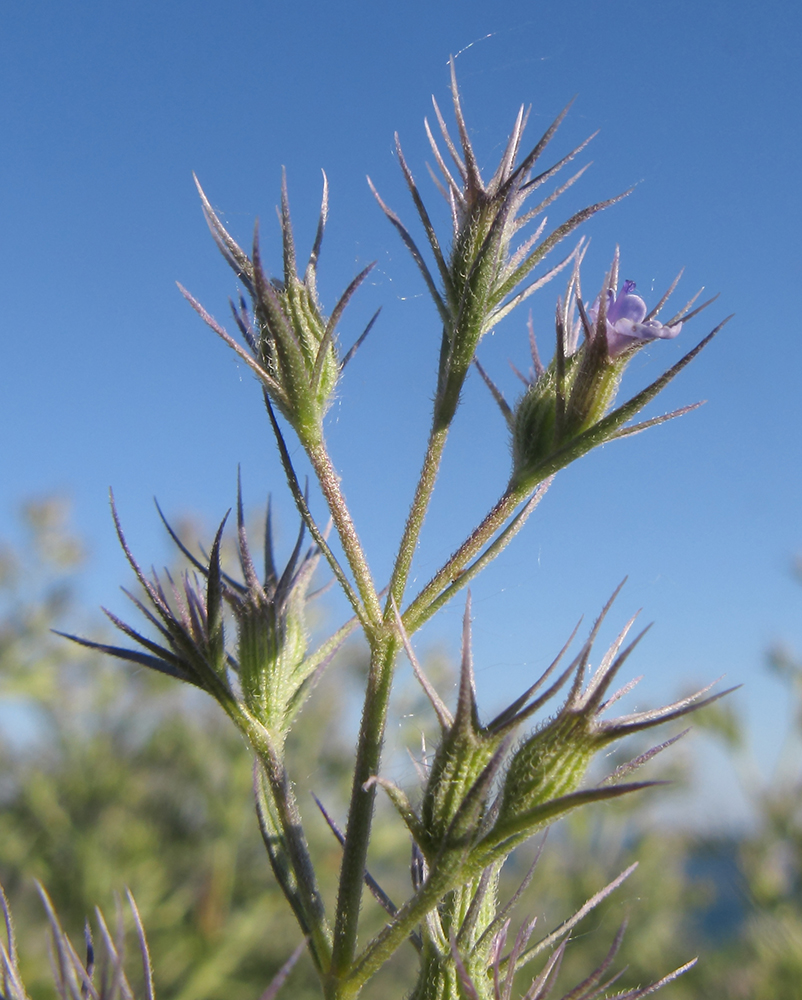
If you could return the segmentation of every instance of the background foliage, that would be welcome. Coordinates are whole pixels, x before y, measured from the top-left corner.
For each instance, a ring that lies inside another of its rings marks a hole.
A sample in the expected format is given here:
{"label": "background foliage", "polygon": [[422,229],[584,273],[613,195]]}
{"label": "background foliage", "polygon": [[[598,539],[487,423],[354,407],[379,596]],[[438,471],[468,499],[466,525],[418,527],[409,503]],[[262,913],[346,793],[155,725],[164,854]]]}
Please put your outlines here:
{"label": "background foliage", "polygon": [[[0,548],[0,765],[0,877],[9,895],[21,942],[23,975],[34,997],[52,996],[44,917],[32,880],[44,883],[75,942],[95,904],[113,912],[115,894],[130,886],[139,905],[152,949],[158,996],[172,1000],[235,1000],[258,997],[298,942],[267,864],[252,808],[250,753],[213,703],[165,678],[128,669],[68,645],[48,631],[68,612],[72,623],[83,613],[88,629],[98,630],[94,612],[82,611],[78,596],[84,545],[70,533],[65,503],[51,500],[25,505],[26,545]],[[770,652],[770,667],[785,678],[796,712],[776,778],[769,786],[751,775],[738,720],[730,708],[714,708],[693,720],[718,734],[744,777],[753,812],[749,828],[724,836],[695,831],[691,823],[663,821],[671,807],[650,808],[669,793],[662,788],[628,804],[582,812],[550,832],[521,913],[541,917],[545,928],[565,917],[636,859],[639,869],[576,931],[565,960],[565,982],[575,981],[603,956],[621,919],[632,916],[622,954],[630,966],[623,983],[639,983],[700,953],[700,965],[670,987],[672,997],[771,998],[794,995],[802,978],[802,814],[800,810],[799,738],[802,733],[802,666],[787,649]],[[333,720],[348,713],[349,683],[363,668],[361,652],[353,645],[336,663],[304,711],[301,741],[292,744],[296,770],[336,818],[344,809],[352,734],[334,730]],[[391,895],[403,896],[386,861],[406,849],[400,824],[385,811],[379,826],[371,869]],[[312,850],[333,885],[339,863],[339,846],[306,796]],[[401,692],[409,728],[398,733],[391,767],[401,767],[401,748],[421,742],[417,692]],[[693,780],[693,760],[681,743],[661,768],[680,785]],[[316,979],[303,959],[293,973],[285,992],[297,1000],[317,995]],[[412,976],[411,950],[399,956],[383,976]],[[525,857],[507,875],[507,892],[525,875]],[[368,995],[382,997],[382,976]]]}

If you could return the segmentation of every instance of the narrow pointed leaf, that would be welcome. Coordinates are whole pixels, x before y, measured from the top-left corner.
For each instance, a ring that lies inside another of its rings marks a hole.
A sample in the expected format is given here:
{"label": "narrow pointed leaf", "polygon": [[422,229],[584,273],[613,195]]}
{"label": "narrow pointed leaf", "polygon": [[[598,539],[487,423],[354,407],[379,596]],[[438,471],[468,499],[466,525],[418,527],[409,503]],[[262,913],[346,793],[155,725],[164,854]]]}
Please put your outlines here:
{"label": "narrow pointed leaf", "polygon": [[126,888],[126,894],[134,919],[137,936],[143,961],[143,966],[145,994],[145,1000],[154,1000],[153,971],[143,925],[136,903],[130,889]]}
{"label": "narrow pointed leaf", "polygon": [[463,152],[468,188],[479,191],[483,190],[482,179],[469,138],[460,100],[456,77],[455,64],[452,56],[450,61],[451,83],[451,88],[454,111]]}
{"label": "narrow pointed leaf", "polygon": [[397,215],[384,203],[369,177],[367,177],[368,183],[373,194],[386,216],[399,233],[404,243],[423,276],[425,283],[443,321],[447,323],[450,319],[449,311],[438,290],[428,267],[414,240]]}
{"label": "narrow pointed leaf", "polygon": [[383,789],[407,827],[416,843],[425,848],[428,842],[428,836],[417,814],[412,806],[406,793],[394,783],[382,778],[375,777],[370,779],[365,786],[365,791],[374,784]]}
{"label": "narrow pointed leaf", "polygon": [[137,651],[95,642],[66,633],[54,630],[55,633],[80,645],[136,664],[146,666],[159,672],[194,685],[204,689],[202,684],[194,677],[182,671],[169,662]]}
{"label": "narrow pointed leaf", "polygon": [[295,965],[307,947],[308,941],[304,940],[298,945],[289,958],[280,969],[273,979],[268,987],[262,995],[260,1000],[275,1000],[276,996]]}
{"label": "narrow pointed leaf", "polygon": [[441,112],[436,100],[433,95],[432,100],[433,106],[443,140],[456,166],[463,184],[467,187],[468,179],[468,175],[465,164],[460,156],[450,135],[444,118]]}
{"label": "narrow pointed leaf", "polygon": [[417,679],[429,700],[441,726],[441,730],[446,731],[453,725],[454,720],[450,711],[426,676],[419,663],[412,647],[411,642],[396,604],[395,599],[391,597],[392,606],[397,627],[406,653]]}
{"label": "narrow pointed leaf", "polygon": [[512,409],[506,401],[502,393],[491,379],[479,361],[478,358],[474,357],[474,364],[502,413],[509,426],[512,427],[514,422],[514,418]]}
{"label": "narrow pointed leaf", "polygon": [[718,293],[707,300],[691,312],[683,312],[669,322],[668,326],[681,322],[685,323],[700,313],[719,298],[720,293]]}
{"label": "narrow pointed leaf", "polygon": [[252,265],[247,255],[226,230],[212,207],[201,186],[197,176],[193,174],[193,178],[200,196],[205,217],[215,242],[223,255],[236,274],[246,285],[250,291],[252,287]]}
{"label": "narrow pointed leaf", "polygon": [[660,299],[656,305],[650,310],[644,318],[644,322],[647,322],[658,315],[661,310],[675,290],[684,272],[685,268],[683,266],[664,295]]}
{"label": "narrow pointed leaf", "polygon": [[432,171],[430,171],[432,178],[438,186],[447,201],[449,196],[464,205],[464,197],[460,188],[448,168],[441,154],[433,135],[427,119],[424,119],[424,127],[436,162],[441,171],[448,186],[448,195]]}
{"label": "narrow pointed leaf", "polygon": [[340,371],[343,371],[348,363],[352,360],[358,350],[367,337],[376,321],[383,307],[379,307],[373,315],[362,333],[354,344],[345,355],[340,365]]}
{"label": "narrow pointed leaf", "polygon": [[433,225],[421,197],[413,176],[405,160],[397,132],[395,138],[397,156],[404,176],[425,231],[443,283],[447,299],[451,299],[451,278],[449,270]]}
{"label": "narrow pointed leaf", "polygon": [[583,223],[599,212],[617,203],[629,195],[633,189],[629,189],[621,194],[590,206],[576,213],[564,223],[556,228],[503,283],[500,287],[494,290],[493,302],[499,302],[516,287],[539,262],[560,242]]}
{"label": "narrow pointed leaf", "polygon": [[639,423],[634,425],[625,427],[610,436],[609,440],[615,440],[627,437],[641,432],[651,427],[659,425],[668,421],[682,416],[704,405],[706,401],[703,400],[696,403],[687,405],[671,412]]}
{"label": "narrow pointed leaf", "polygon": [[508,853],[518,843],[527,838],[539,828],[570,811],[583,805],[604,801],[649,788],[664,784],[662,781],[651,781],[588,789],[568,794],[542,804],[501,824],[492,830],[480,847],[483,855],[487,857],[486,863],[497,856]]}
{"label": "narrow pointed leaf", "polygon": [[297,276],[297,265],[289,206],[286,176],[286,170],[282,168],[280,220],[282,233],[285,283],[286,288]]}
{"label": "narrow pointed leaf", "polygon": [[326,173],[322,170],[323,180],[323,190],[320,214],[314,242],[305,273],[305,282],[314,281],[314,277],[316,273],[325,228],[328,214],[328,182]]}
{"label": "narrow pointed leaf", "polygon": [[281,387],[255,359],[230,336],[183,286],[177,282],[177,286],[184,297],[203,320],[256,374],[274,396],[278,399],[286,401],[286,395]]}
{"label": "narrow pointed leaf", "polygon": [[511,186],[521,178],[525,177],[551,140],[567,115],[576,98],[573,98],[562,110],[530,152],[522,161],[507,181],[507,187]]}
{"label": "narrow pointed leaf", "polygon": [[637,862],[630,866],[598,892],[589,899],[570,917],[564,921],[555,929],[527,950],[521,957],[519,968],[547,949],[552,947],[556,942],[567,935],[581,920],[605,899],[627,879],[639,867]]}

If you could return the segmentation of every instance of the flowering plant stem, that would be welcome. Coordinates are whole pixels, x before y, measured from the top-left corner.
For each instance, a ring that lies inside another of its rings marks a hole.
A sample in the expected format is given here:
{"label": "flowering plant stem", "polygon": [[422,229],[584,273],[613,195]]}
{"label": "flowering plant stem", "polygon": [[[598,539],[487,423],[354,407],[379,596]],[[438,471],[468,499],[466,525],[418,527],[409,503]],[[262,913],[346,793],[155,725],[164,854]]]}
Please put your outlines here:
{"label": "flowering plant stem", "polygon": [[449,426],[438,425],[435,421],[431,431],[422,468],[394,566],[389,589],[389,596],[385,612],[389,612],[393,603],[400,608],[411,565],[435,485],[447,439]]}
{"label": "flowering plant stem", "polygon": [[347,560],[354,576],[359,594],[363,603],[368,621],[373,628],[379,630],[382,622],[382,612],[377,593],[364,552],[349,510],[339,484],[339,478],[334,468],[323,440],[306,450],[325,498]]}
{"label": "flowering plant stem", "polygon": [[394,667],[400,644],[393,636],[371,646],[370,665],[358,742],[341,869],[331,973],[336,977],[343,977],[350,971],[356,948],[358,921],[361,902],[363,882],[375,803],[376,786],[367,784],[379,771]]}
{"label": "flowering plant stem", "polygon": [[[307,941],[326,1000],[351,1000],[408,938],[422,957],[414,1000],[511,1000],[512,978],[541,948],[525,949],[533,924],[526,921],[513,950],[503,958],[511,904],[496,912],[499,870],[510,853],[538,830],[570,810],[637,791],[651,783],[622,783],[622,779],[673,741],[669,740],[620,767],[600,785],[583,786],[594,755],[616,740],[686,714],[716,698],[702,691],[662,709],[602,720],[602,713],[630,688],[608,690],[641,636],[622,648],[633,617],[592,672],[588,658],[611,599],[571,664],[557,669],[574,636],[533,686],[485,725],[475,699],[468,600],[465,612],[457,706],[450,710],[418,665],[410,637],[505,549],[529,518],[557,472],[599,445],[657,425],[694,407],[634,424],[628,423],[698,354],[720,326],[643,391],[615,408],[622,372],[646,342],[672,339],[705,304],[662,323],[655,318],[671,290],[650,313],[629,279],[618,292],[618,250],[596,300],[587,306],[580,294],[582,241],[551,269],[534,277],[545,256],[577,226],[618,199],[595,203],[547,233],[545,218],[527,237],[521,232],[581,176],[584,168],[548,195],[540,189],[586,146],[585,142],[544,171],[537,164],[566,112],[562,113],[526,157],[518,158],[527,115],[522,108],[493,179],[483,181],[465,123],[452,65],[452,95],[460,142],[455,143],[436,104],[437,122],[455,168],[450,168],[426,124],[453,223],[447,258],[399,145],[398,158],[436,264],[437,281],[400,217],[376,197],[418,265],[442,323],[431,431],[386,592],[377,586],[326,445],[323,422],[341,374],[377,316],[341,361],[336,330],[344,309],[370,267],[353,280],[327,318],[318,300],[316,275],[328,207],[327,183],[309,264],[299,272],[285,182],[280,213],[285,270],[281,280],[265,274],[257,235],[250,256],[233,240],[202,191],[204,213],[217,245],[246,291],[232,309],[246,350],[186,292],[192,307],[259,377],[288,485],[304,526],[284,572],[275,567],[268,517],[264,579],[260,580],[248,550],[241,494],[237,506],[237,543],[243,583],[222,570],[222,523],[208,556],[196,558],[167,524],[168,531],[196,571],[179,585],[145,575],[131,554],[115,516],[120,541],[146,598],[131,598],[158,635],[153,640],[110,614],[111,622],[140,648],[131,650],[82,639],[78,642],[201,688],[217,700],[249,742],[257,758],[257,809],[271,866]],[[481,338],[528,296],[569,266],[573,270],[557,309],[555,358],[545,368],[531,339],[534,374],[513,408],[480,368],[509,428],[513,468],[497,502],[413,599],[403,606],[415,554],[462,391]],[[285,740],[318,676],[358,619],[370,656],[344,835],[320,805],[343,849],[333,930],[325,911],[284,752]],[[441,738],[418,768],[422,784],[416,801],[380,774],[395,663],[403,648],[437,718]],[[383,788],[413,840],[412,895],[397,909],[366,868],[377,788]],[[306,614],[307,588],[322,554],[356,615],[310,655]],[[333,552],[298,480],[278,414],[301,441],[328,509],[344,559]],[[367,884],[389,915],[384,928],[357,953],[363,885]],[[563,939],[523,1000],[544,1000],[554,984],[565,943]],[[517,740],[518,730],[564,687],[569,690],[557,714]],[[574,1000],[592,1000],[606,965],[565,996]],[[684,968],[658,982],[622,995],[635,1000],[669,981]],[[582,915],[617,885],[617,880],[587,903]],[[303,530],[310,532],[315,546],[302,556]],[[236,642],[226,639],[227,620],[236,623]],[[568,932],[576,915],[555,932],[554,943]],[[523,210],[536,190],[541,203]]]}

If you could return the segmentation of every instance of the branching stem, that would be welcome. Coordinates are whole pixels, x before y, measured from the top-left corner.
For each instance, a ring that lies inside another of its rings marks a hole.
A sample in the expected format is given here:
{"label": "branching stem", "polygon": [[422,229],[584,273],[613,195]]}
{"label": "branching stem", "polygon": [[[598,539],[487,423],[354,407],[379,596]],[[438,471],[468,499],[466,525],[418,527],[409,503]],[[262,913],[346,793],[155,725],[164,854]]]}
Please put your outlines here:
{"label": "branching stem", "polygon": [[286,769],[267,733],[238,706],[232,704],[227,710],[238,726],[248,737],[264,769],[287,848],[290,863],[296,878],[309,924],[310,944],[318,968],[323,971],[330,966],[332,947],[331,932],[326,919],[324,904],[318,888],[314,868],[303,829],[299,810]]}

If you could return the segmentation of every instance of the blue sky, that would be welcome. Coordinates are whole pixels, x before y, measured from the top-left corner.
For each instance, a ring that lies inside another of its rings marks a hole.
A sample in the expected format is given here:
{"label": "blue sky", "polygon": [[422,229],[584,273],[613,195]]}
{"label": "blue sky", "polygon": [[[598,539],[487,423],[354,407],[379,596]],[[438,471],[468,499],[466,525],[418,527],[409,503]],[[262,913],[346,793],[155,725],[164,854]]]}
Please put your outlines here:
{"label": "blue sky", "polygon": [[[395,129],[429,203],[440,198],[427,176],[423,122],[433,93],[447,105],[447,58],[454,53],[469,124],[482,166],[493,169],[520,103],[531,105],[531,142],[574,95],[578,98],[554,145],[554,159],[600,128],[584,159],[594,164],[551,219],[636,185],[630,198],[591,222],[583,285],[598,285],[618,243],[624,272],[652,302],[684,265],[678,307],[702,285],[722,297],[677,339],[639,353],[622,391],[652,379],[731,311],[737,316],[712,346],[665,393],[653,414],[704,398],[708,405],[680,421],[597,452],[563,473],[518,541],[473,590],[478,684],[489,708],[528,683],[534,670],[548,662],[581,613],[591,618],[626,573],[617,622],[642,606],[644,620],[658,622],[632,669],[646,674],[641,699],[648,702],[721,675],[747,686],[737,698],[768,761],[784,711],[783,691],[762,670],[765,646],[779,636],[802,648],[799,586],[790,578],[791,557],[802,548],[798,300],[800,283],[800,12],[786,2],[547,0],[489,5],[471,0],[403,3],[135,2],[19,2],[0,14],[0,125],[2,129],[0,277],[2,451],[0,534],[9,535],[20,499],[53,491],[71,494],[78,526],[92,539],[93,573],[84,585],[87,599],[122,607],[114,588],[127,577],[108,516],[107,488],[113,484],[132,546],[146,564],[169,557],[151,502],[155,494],[168,512],[196,511],[212,526],[232,503],[239,462],[249,503],[283,488],[257,386],[247,370],[201,323],[175,290],[178,279],[223,320],[235,283],[208,235],[192,183],[193,169],[234,234],[246,242],[259,215],[266,262],[279,267],[276,205],[282,164],[286,166],[297,239],[311,245],[324,167],[331,185],[330,223],[321,261],[320,292],[327,306],[371,259],[378,264],[340,328],[347,346],[379,304],[382,318],[345,377],[328,422],[329,442],[377,577],[386,577],[425,440],[440,329],[418,274],[369,193],[365,174],[410,224],[414,217],[392,149]],[[476,376],[467,387],[417,569],[426,578],[496,498],[509,471],[505,426]],[[521,311],[481,344],[479,355],[512,396],[517,385],[506,361],[526,365],[526,313]],[[536,327],[548,347],[557,284],[532,299]],[[421,637],[421,645],[457,645],[459,607]],[[287,503],[280,518],[288,537],[295,526]]]}

